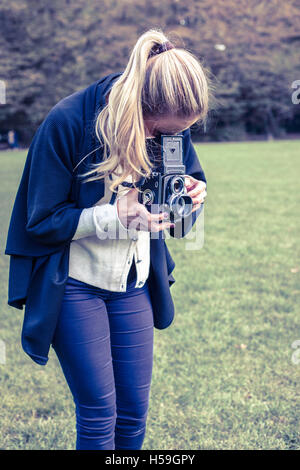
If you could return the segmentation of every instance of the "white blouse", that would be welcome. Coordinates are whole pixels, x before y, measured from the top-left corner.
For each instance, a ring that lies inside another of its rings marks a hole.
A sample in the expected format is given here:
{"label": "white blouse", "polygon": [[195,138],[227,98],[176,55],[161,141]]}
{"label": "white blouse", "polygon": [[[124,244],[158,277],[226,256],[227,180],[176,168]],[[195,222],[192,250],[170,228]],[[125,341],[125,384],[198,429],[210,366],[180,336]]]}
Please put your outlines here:
{"label": "white blouse", "polygon": [[[70,245],[69,270],[69,276],[94,286],[107,290],[120,292],[126,291],[127,283],[127,277],[134,258],[137,276],[135,287],[142,287],[148,278],[150,265],[150,232],[125,228],[119,219],[116,204],[118,198],[130,189],[120,186],[114,204],[110,203],[113,193],[109,189],[110,179],[105,177],[105,194],[93,207],[83,209],[81,213],[76,231]],[[132,183],[132,178],[130,174],[125,180]],[[113,173],[110,178],[116,178]]]}

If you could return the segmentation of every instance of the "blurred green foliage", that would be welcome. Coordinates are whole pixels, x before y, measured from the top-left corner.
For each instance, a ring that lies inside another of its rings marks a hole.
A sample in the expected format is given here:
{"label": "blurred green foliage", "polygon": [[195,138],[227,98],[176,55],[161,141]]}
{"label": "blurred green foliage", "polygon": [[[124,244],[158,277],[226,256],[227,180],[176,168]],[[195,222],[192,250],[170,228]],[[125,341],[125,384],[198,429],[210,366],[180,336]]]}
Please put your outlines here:
{"label": "blurred green foliage", "polygon": [[202,140],[242,140],[253,134],[271,137],[282,137],[287,132],[297,132],[300,127],[300,106],[292,103],[292,83],[300,77],[299,49],[300,45],[300,3],[296,0],[285,2],[278,0],[164,0],[100,0],[51,0],[2,0],[0,6],[0,44],[1,64],[0,79],[6,82],[6,105],[0,106],[0,129],[14,128],[19,130],[22,142],[28,144],[38,126],[55,103],[64,97],[88,85],[106,74],[123,70],[138,36],[152,27],[160,28],[180,47],[184,47],[196,55],[210,72],[215,99],[212,105],[206,129],[196,129]]}

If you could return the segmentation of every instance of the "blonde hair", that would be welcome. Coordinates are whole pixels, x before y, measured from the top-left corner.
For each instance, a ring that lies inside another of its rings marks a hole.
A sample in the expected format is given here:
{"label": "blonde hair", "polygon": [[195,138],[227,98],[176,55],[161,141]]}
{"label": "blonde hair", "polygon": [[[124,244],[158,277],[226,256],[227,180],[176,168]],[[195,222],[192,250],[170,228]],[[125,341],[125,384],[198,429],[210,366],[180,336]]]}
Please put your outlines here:
{"label": "blonde hair", "polygon": [[208,111],[208,83],[205,71],[200,62],[193,54],[184,49],[176,47],[159,54],[151,56],[155,48],[169,40],[161,30],[151,29],[141,35],[133,49],[126,68],[122,75],[115,82],[110,90],[109,101],[99,113],[95,120],[95,132],[103,147],[103,162],[91,165],[95,167],[81,176],[88,176],[96,171],[96,176],[89,178],[86,182],[100,179],[112,173],[121,165],[122,171],[112,182],[110,186],[110,191],[116,191],[117,186],[125,180],[130,174],[134,183],[143,176],[149,176],[153,165],[149,158],[146,148],[144,121],[145,116],[152,119],[170,116],[186,119],[199,116],[199,121],[204,121]]}

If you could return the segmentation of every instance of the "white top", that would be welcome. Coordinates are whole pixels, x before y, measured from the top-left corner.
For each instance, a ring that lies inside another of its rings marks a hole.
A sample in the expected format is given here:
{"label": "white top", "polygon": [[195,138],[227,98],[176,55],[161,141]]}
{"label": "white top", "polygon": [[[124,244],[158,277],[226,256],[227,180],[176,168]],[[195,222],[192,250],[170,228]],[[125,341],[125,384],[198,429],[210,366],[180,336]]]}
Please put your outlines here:
{"label": "white top", "polygon": [[[113,195],[109,189],[110,179],[105,177],[105,194],[93,207],[83,209],[81,213],[76,231],[70,245],[69,276],[76,279],[97,287],[108,290],[121,292],[126,291],[127,283],[127,278],[133,259],[135,260],[137,276],[135,287],[142,287],[148,278],[150,263],[150,232],[125,228],[119,219],[116,204],[118,198],[130,189],[120,186],[118,188],[118,193],[114,203],[109,203]],[[125,180],[132,183],[132,178],[130,174]],[[112,173],[111,178],[117,177]]]}

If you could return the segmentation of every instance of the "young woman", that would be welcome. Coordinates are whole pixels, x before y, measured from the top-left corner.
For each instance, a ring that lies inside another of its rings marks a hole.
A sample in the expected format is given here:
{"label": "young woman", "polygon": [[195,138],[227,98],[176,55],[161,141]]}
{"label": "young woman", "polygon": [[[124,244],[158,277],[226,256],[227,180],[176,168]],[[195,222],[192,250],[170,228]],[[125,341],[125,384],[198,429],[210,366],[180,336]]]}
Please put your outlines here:
{"label": "young woman", "polygon": [[[120,74],[113,74],[62,100],[52,109],[36,133],[30,148],[11,219],[6,250],[11,257],[9,295],[9,305],[19,308],[26,304],[22,335],[23,349],[38,363],[45,365],[50,343],[57,355],[76,405],[77,449],[141,449],[145,435],[153,362],[153,328],[165,328],[171,323],[174,313],[169,287],[175,281],[171,274],[174,264],[163,239],[153,235],[177,228],[162,214],[152,214],[138,200],[137,183],[155,167],[148,153],[148,144],[163,134],[183,133],[184,139],[184,163],[186,167],[186,189],[193,202],[193,224],[200,212],[206,193],[206,179],[190,140],[190,126],[206,117],[208,106],[208,89],[206,76],[199,61],[188,51],[174,46],[160,30],[150,30],[141,36],[134,47],[125,71]],[[95,134],[98,139],[96,148],[92,145]]]}

